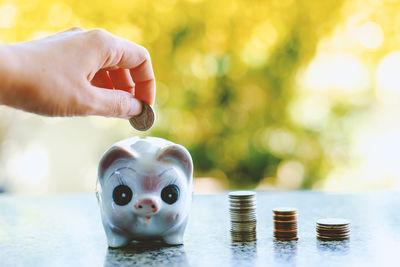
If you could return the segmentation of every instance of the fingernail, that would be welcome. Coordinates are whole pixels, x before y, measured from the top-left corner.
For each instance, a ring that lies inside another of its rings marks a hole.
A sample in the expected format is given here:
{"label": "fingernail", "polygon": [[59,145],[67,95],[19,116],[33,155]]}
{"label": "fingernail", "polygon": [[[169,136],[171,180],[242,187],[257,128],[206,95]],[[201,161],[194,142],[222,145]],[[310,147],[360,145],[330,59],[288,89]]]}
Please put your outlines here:
{"label": "fingernail", "polygon": [[140,114],[142,110],[142,103],[138,99],[134,98],[131,99],[131,104],[130,111],[128,115],[129,115],[129,117],[135,116]]}

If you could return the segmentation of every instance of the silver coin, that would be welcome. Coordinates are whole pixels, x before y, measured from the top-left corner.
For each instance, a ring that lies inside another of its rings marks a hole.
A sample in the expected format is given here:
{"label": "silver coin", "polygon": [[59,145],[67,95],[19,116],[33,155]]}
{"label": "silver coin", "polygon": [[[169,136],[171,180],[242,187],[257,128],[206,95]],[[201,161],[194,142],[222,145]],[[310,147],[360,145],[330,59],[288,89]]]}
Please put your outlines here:
{"label": "silver coin", "polygon": [[256,214],[231,214],[231,219],[236,219],[234,218],[242,219],[240,218],[245,219],[251,219],[256,220],[257,217]]}
{"label": "silver coin", "polygon": [[256,206],[256,202],[254,201],[236,201],[234,202],[232,200],[229,204],[231,209],[232,208],[254,208],[255,210]]}
{"label": "silver coin", "polygon": [[256,223],[257,221],[253,219],[244,220],[242,219],[231,219],[231,223],[249,223],[253,222]]}
{"label": "silver coin", "polygon": [[249,237],[256,237],[256,232],[254,231],[240,231],[242,232],[236,231],[231,231],[231,236],[234,237],[240,238],[240,237],[244,238]]}
{"label": "silver coin", "polygon": [[255,191],[232,191],[234,192],[230,192],[229,195],[230,198],[250,198],[255,197],[256,193]]}
{"label": "silver coin", "polygon": [[155,113],[153,109],[150,105],[143,101],[142,102],[142,110],[140,114],[132,117],[129,120],[130,124],[137,130],[142,131],[146,131],[152,127],[154,123],[155,119]]}
{"label": "silver coin", "polygon": [[345,219],[335,218],[327,218],[325,219],[321,219],[317,220],[317,225],[324,226],[342,226],[349,225],[350,223],[349,221]]}
{"label": "silver coin", "polygon": [[247,219],[232,219],[231,217],[231,222],[239,223],[250,222],[257,222],[257,220],[251,218]]}
{"label": "silver coin", "polygon": [[239,232],[231,231],[231,235],[232,237],[241,238],[247,238],[254,237],[252,238],[256,237],[256,233],[254,231],[248,232]]}
{"label": "silver coin", "polygon": [[256,230],[256,226],[255,225],[249,226],[245,225],[247,226],[231,226],[231,231],[254,231]]}
{"label": "silver coin", "polygon": [[256,216],[231,216],[231,221],[234,222],[250,222],[257,221],[257,220]]}
{"label": "silver coin", "polygon": [[256,205],[255,201],[254,203],[230,203],[230,206],[240,206],[247,207],[245,206],[250,207],[255,207]]}
{"label": "silver coin", "polygon": [[235,217],[239,218],[241,217],[248,218],[252,217],[250,218],[256,218],[256,213],[249,213],[251,214],[243,213],[231,213],[231,215],[230,213],[231,217]]}
{"label": "silver coin", "polygon": [[231,212],[247,213],[255,213],[255,209],[250,207],[231,207],[229,208]]}
{"label": "silver coin", "polygon": [[254,203],[255,205],[256,201],[255,199],[229,199],[229,203],[234,204],[239,204],[237,203],[243,204],[241,203],[246,204],[252,204]]}
{"label": "silver coin", "polygon": [[255,226],[257,225],[246,225],[242,226],[238,225],[232,225],[231,227],[231,231],[255,231],[257,227]]}
{"label": "silver coin", "polygon": [[247,226],[251,226],[251,227],[256,225],[256,221],[251,221],[253,222],[231,222],[231,226],[235,227],[238,226],[242,227]]}
{"label": "silver coin", "polygon": [[238,206],[232,207],[232,206],[229,208],[230,212],[238,213],[236,212],[245,213],[255,213],[255,207],[248,207]]}

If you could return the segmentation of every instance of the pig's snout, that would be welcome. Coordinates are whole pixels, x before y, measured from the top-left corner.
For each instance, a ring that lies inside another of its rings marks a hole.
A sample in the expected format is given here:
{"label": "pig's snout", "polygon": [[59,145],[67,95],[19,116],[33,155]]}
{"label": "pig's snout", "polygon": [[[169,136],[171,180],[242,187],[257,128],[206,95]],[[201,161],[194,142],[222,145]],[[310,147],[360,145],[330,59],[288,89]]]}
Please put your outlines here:
{"label": "pig's snout", "polygon": [[159,201],[157,201],[157,199],[151,197],[147,197],[145,198],[141,198],[136,201],[133,206],[134,206],[134,210],[137,214],[146,215],[151,215],[156,214],[159,210],[160,204],[159,206]]}

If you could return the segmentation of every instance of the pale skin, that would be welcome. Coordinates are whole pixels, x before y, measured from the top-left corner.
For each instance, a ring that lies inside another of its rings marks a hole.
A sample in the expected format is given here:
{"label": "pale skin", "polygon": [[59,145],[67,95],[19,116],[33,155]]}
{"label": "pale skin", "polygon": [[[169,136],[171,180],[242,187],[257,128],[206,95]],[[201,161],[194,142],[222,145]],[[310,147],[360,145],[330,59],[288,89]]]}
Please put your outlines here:
{"label": "pale skin", "polygon": [[49,116],[87,116],[94,115],[127,119],[140,113],[142,108],[141,101],[153,105],[155,97],[155,79],[148,51],[141,46],[113,35],[101,29],[89,30],[74,28],[39,40],[13,44],[0,45],[0,103],[12,107],[37,114]]}

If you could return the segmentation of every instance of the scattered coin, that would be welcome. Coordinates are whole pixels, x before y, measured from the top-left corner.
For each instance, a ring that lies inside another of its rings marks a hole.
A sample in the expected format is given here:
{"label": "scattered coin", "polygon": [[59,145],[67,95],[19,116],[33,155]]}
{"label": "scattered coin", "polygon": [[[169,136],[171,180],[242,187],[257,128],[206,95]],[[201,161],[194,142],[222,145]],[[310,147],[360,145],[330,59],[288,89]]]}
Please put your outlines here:
{"label": "scattered coin", "polygon": [[257,221],[256,216],[256,193],[253,191],[234,191],[229,193],[230,210],[231,226],[231,237],[233,242],[251,242],[256,240],[256,225]]}
{"label": "scattered coin", "polygon": [[142,110],[140,114],[132,117],[129,120],[130,124],[137,130],[142,131],[146,131],[151,128],[154,123],[155,119],[155,113],[152,107],[148,104],[146,102],[142,101]]}
{"label": "scattered coin", "polygon": [[316,225],[317,238],[324,241],[345,240],[349,238],[350,238],[350,223],[348,220],[335,218],[325,218],[327,219],[323,219],[317,220]]}
{"label": "scattered coin", "polygon": [[287,241],[298,240],[297,233],[297,209],[285,207],[275,208],[273,210],[274,234],[274,239],[277,241]]}

